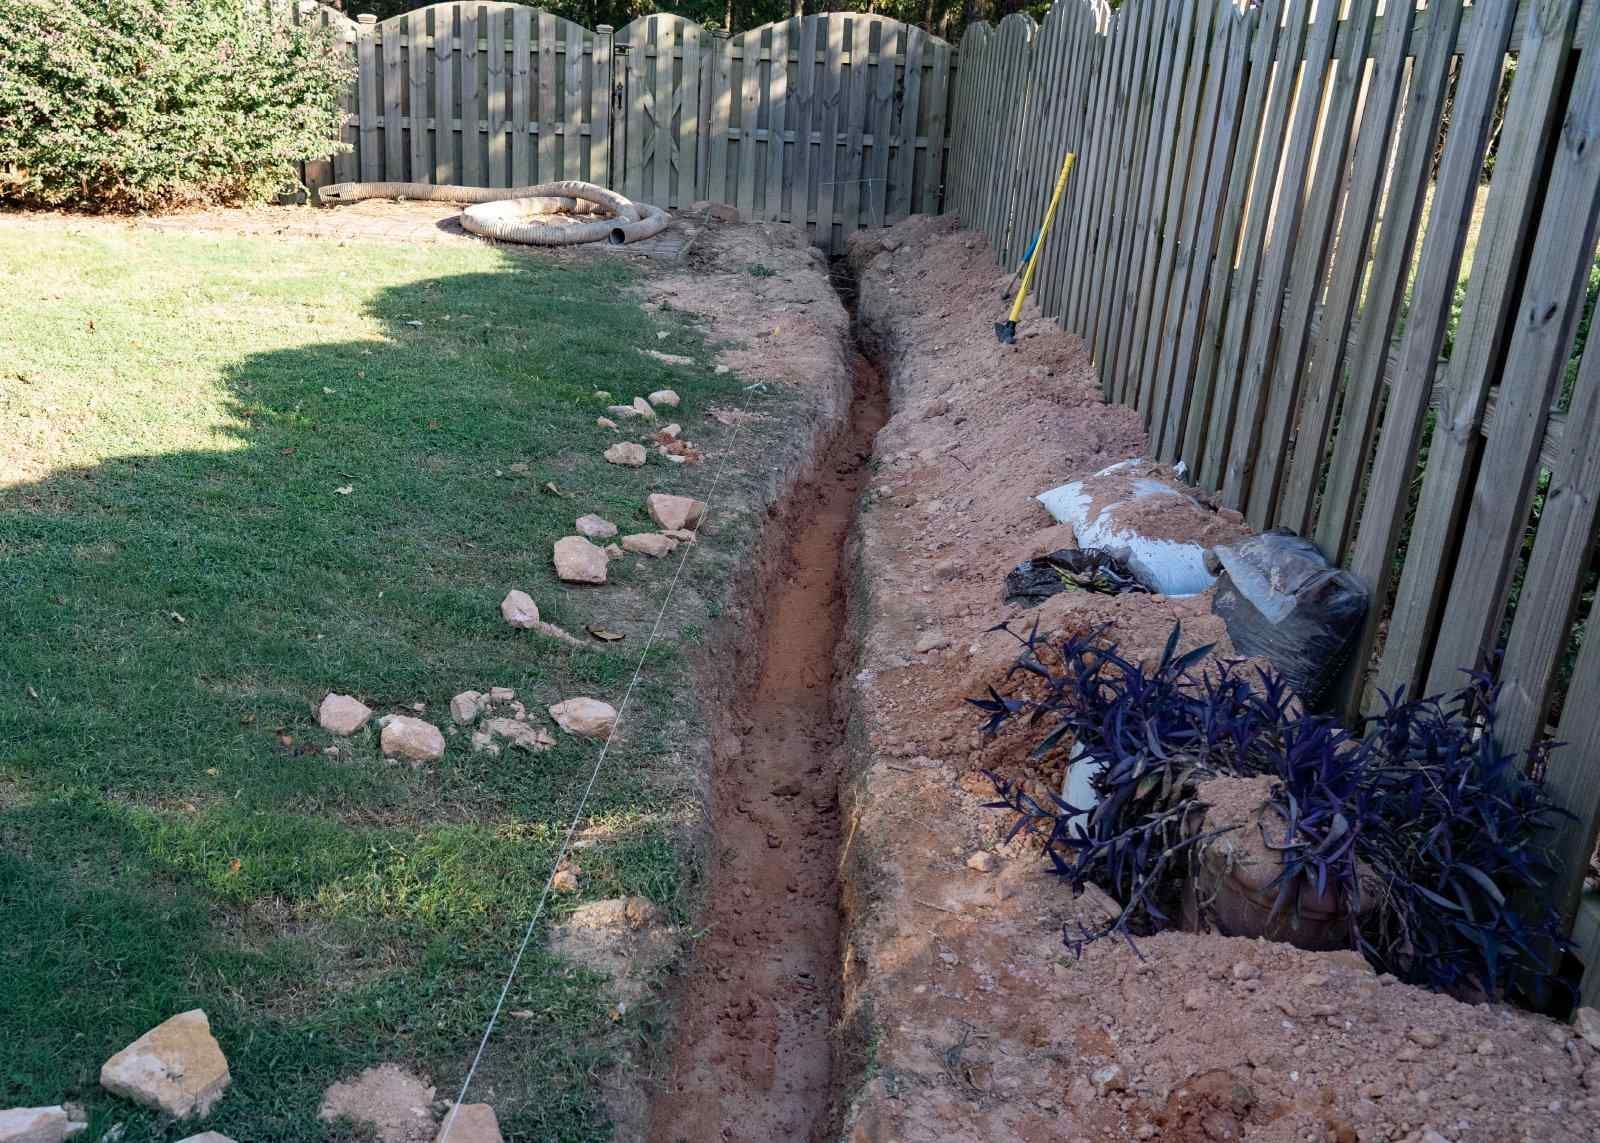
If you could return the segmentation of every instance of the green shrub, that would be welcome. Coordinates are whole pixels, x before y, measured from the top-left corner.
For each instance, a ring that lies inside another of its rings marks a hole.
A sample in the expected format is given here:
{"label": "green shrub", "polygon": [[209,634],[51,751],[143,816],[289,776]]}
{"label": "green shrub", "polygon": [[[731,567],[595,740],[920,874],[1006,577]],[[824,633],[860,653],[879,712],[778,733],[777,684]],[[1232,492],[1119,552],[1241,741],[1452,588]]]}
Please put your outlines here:
{"label": "green shrub", "polygon": [[0,0],[0,187],[0,200],[103,210],[141,210],[258,199],[298,185],[295,163],[339,151],[339,96],[348,80],[348,63],[330,32],[315,25],[293,27],[283,5],[276,15],[260,0]]}

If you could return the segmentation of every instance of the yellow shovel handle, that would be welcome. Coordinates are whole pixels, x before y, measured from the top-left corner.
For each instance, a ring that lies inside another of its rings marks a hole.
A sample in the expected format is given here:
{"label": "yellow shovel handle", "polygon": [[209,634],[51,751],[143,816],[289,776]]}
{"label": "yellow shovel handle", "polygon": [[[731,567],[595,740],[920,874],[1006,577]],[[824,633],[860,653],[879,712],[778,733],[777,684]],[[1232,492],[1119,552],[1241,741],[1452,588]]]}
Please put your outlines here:
{"label": "yellow shovel handle", "polygon": [[1018,291],[1008,320],[1014,323],[1020,319],[1025,299],[1029,291],[1039,259],[1052,225],[1061,198],[1076,161],[1076,154],[1069,152],[1065,158],[1036,243],[1027,265],[1021,285]]}

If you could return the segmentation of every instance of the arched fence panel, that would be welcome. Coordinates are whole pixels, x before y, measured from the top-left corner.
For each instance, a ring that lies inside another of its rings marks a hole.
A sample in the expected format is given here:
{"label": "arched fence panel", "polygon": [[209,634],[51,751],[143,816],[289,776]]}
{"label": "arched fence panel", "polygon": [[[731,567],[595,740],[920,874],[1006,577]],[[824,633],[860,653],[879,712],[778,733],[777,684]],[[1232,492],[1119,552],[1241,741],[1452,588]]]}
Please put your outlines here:
{"label": "arched fence panel", "polygon": [[642,16],[617,31],[603,25],[593,31],[539,9],[509,3],[451,2],[421,8],[378,22],[364,15],[353,21],[318,4],[297,4],[294,19],[319,21],[331,29],[352,59],[352,82],[345,97],[347,153],[304,166],[311,190],[334,180],[401,181],[498,186],[577,178],[609,186],[641,201],[676,208],[704,199],[736,205],[750,217],[805,224],[819,244],[837,252],[854,229],[888,225],[912,213],[938,211],[942,198],[956,57],[949,44],[917,27],[866,13],[822,13],[768,24],[729,37],[669,13]]}

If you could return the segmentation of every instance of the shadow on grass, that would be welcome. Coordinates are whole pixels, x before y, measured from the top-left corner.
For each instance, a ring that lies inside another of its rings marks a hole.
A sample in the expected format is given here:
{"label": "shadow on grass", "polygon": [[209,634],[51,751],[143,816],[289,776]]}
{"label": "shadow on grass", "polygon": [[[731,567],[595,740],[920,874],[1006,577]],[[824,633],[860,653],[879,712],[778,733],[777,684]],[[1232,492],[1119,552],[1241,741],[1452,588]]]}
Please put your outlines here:
{"label": "shadow on grass", "polygon": [[[579,651],[499,623],[497,601],[512,586],[531,592],[548,618],[581,631],[602,597],[555,582],[547,546],[591,510],[640,531],[646,491],[696,491],[696,473],[657,466],[623,471],[599,461],[596,386],[625,398],[670,384],[701,404],[737,387],[707,370],[673,370],[637,352],[657,342],[654,322],[623,294],[624,270],[510,258],[501,273],[453,275],[380,290],[372,307],[382,338],[254,352],[225,373],[231,448],[125,456],[0,491],[0,748],[0,1038],[0,1107],[86,1101],[98,1128],[126,1121],[126,1143],[191,1135],[98,1091],[99,1063],[173,1012],[204,1006],[231,1062],[234,1085],[206,1125],[248,1141],[341,1138],[314,1116],[326,1084],[383,1059],[412,1064],[446,1087],[460,1077],[593,757],[594,745],[566,739],[544,755],[472,755],[458,734],[438,767],[414,769],[383,760],[370,727],[327,756],[312,706],[329,689],[357,694],[379,713],[425,704],[425,716],[446,724],[448,697],[462,689],[513,686],[532,712],[571,694],[617,695],[632,667],[659,566],[605,591],[605,624],[635,635],[618,650]],[[548,1140],[605,1136],[592,1076],[605,1050],[591,1033],[605,1018],[596,981],[533,953],[509,1005],[534,1015],[505,1025],[498,1071],[517,1080],[496,1096],[508,1134]],[[640,734],[619,752],[591,807],[616,836],[583,854],[585,897],[642,892],[673,908],[680,891],[677,858],[660,822],[681,796],[637,763],[661,745]],[[664,704],[682,679],[676,654],[660,653],[636,702]],[[691,330],[666,347],[704,355]],[[168,377],[157,388],[176,402],[184,385]],[[154,401],[151,418],[183,414]]]}

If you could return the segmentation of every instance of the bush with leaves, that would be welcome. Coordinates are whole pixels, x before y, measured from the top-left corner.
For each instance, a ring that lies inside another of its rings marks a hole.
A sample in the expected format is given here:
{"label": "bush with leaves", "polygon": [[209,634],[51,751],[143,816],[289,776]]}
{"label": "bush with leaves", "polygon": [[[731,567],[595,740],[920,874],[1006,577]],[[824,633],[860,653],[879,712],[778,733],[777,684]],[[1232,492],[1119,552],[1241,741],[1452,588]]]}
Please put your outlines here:
{"label": "bush with leaves", "polygon": [[339,151],[339,97],[349,79],[349,65],[328,31],[316,25],[293,26],[258,0],[71,0],[0,0],[0,197],[14,202],[104,210],[147,210],[199,203],[248,201],[296,186],[295,163]]}
{"label": "bush with leaves", "polygon": [[970,701],[986,714],[982,729],[989,737],[1020,724],[1042,735],[1031,755],[1037,759],[1074,747],[1100,767],[1091,781],[1099,802],[1080,808],[1053,794],[1044,805],[1015,782],[991,774],[1001,797],[992,807],[1017,814],[1014,831],[1040,834],[1054,869],[1079,893],[1092,882],[1118,899],[1123,909],[1099,928],[1070,930],[1063,937],[1074,952],[1105,936],[1132,937],[1170,926],[1190,852],[1223,830],[1206,829],[1202,782],[1211,777],[1273,777],[1272,801],[1286,826],[1262,840],[1283,857],[1276,908],[1291,907],[1303,889],[1335,895],[1354,920],[1352,940],[1375,965],[1408,981],[1464,995],[1498,996],[1550,973],[1548,954],[1565,946],[1554,913],[1529,915],[1527,903],[1547,883],[1553,868],[1541,835],[1556,813],[1543,789],[1543,753],[1521,766],[1494,743],[1494,688],[1488,675],[1474,675],[1456,695],[1419,701],[1391,698],[1366,735],[1355,737],[1330,717],[1302,713],[1281,677],[1259,669],[1251,679],[1236,663],[1222,662],[1200,673],[1211,646],[1179,655],[1177,628],[1153,670],[1128,659],[1097,630],[1050,644],[1034,631],[1025,639],[1007,682],[1023,676],[1028,684]]}

